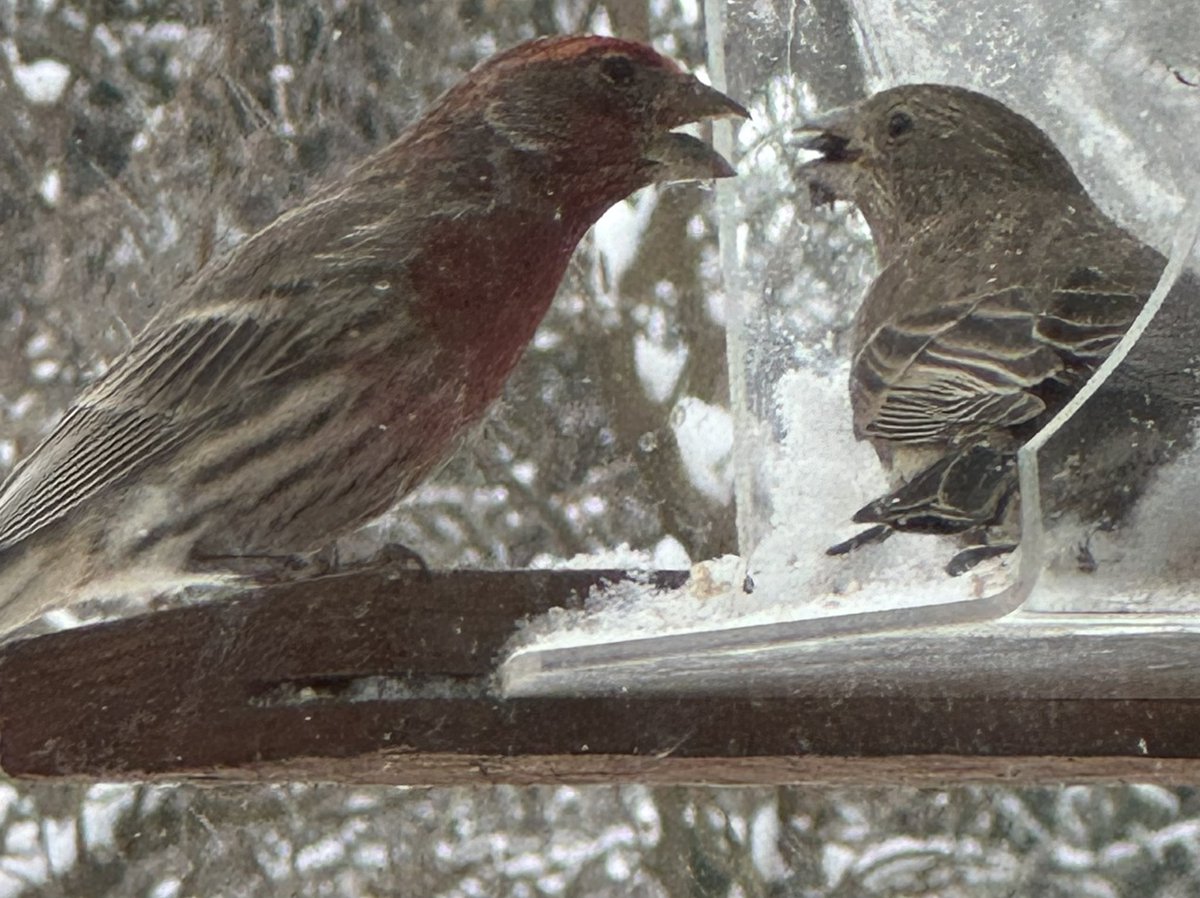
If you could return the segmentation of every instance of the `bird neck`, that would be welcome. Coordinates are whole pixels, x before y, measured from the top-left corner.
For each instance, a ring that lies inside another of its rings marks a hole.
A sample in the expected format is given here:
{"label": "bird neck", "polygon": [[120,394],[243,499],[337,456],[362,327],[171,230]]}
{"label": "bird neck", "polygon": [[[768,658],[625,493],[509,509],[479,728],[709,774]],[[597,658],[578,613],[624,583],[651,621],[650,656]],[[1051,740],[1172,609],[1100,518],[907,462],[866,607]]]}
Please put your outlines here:
{"label": "bird neck", "polygon": [[[420,143],[415,147],[431,171],[424,172],[425,186],[417,188],[432,196],[449,187],[456,197],[472,197],[472,201],[535,208],[583,223],[580,235],[616,202],[652,182],[652,164],[643,159],[632,136],[597,133],[535,145],[516,141],[514,136],[483,116],[476,115],[429,134],[421,132]],[[406,143],[403,137],[395,146]]]}
{"label": "bird neck", "polygon": [[483,215],[441,219],[430,226],[425,250],[413,260],[408,273],[413,295],[421,298],[415,310],[437,347],[448,376],[460,376],[462,385],[460,414],[466,419],[476,419],[499,396],[504,384],[549,308],[575,247],[592,221],[574,216],[549,214],[530,209],[509,206],[493,208]]}
{"label": "bird neck", "polygon": [[[861,208],[869,226],[880,262],[883,266],[923,245],[969,245],[978,237],[1006,231],[1019,232],[1024,222],[1032,235],[1039,233],[1038,224],[1030,220],[1068,219],[1099,214],[1092,200],[1081,190],[1059,190],[1040,187],[1023,189],[1018,185],[1004,190],[979,189],[967,196],[950,198],[943,194],[931,197],[925,202],[865,204]],[[1013,238],[1019,246],[1022,237],[1016,232]]]}
{"label": "bird neck", "polygon": [[394,190],[386,206],[424,211],[417,229],[379,239],[415,248],[411,256],[401,255],[403,270],[395,280],[407,284],[412,313],[437,347],[448,377],[459,377],[463,419],[477,418],[496,398],[547,311],[577,245],[585,232],[613,203],[635,188],[628,173],[563,174],[557,161],[543,154],[523,151],[500,138],[482,122],[423,136],[419,144],[405,147],[403,138],[390,150],[396,159],[420,159],[420,168],[409,166],[398,180],[392,167],[383,166],[377,193]]}

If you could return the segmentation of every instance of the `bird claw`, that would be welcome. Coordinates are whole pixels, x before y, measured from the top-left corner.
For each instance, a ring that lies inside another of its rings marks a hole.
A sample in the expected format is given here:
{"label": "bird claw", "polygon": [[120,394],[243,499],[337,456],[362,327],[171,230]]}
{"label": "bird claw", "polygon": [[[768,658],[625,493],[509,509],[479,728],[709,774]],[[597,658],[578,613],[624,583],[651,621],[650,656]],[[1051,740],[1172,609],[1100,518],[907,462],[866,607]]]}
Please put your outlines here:
{"label": "bird claw", "polygon": [[851,538],[828,548],[825,554],[829,556],[838,556],[847,554],[865,545],[880,543],[889,538],[896,531],[891,527],[885,524],[879,524],[863,531]]}
{"label": "bird claw", "polygon": [[232,574],[249,579],[260,585],[267,585],[306,579],[326,573],[329,565],[321,552],[313,555],[286,555],[252,554],[197,556],[192,559],[189,566],[193,571]]}
{"label": "bird claw", "polygon": [[996,545],[982,545],[970,547],[957,553],[945,567],[946,573],[951,576],[960,576],[973,568],[984,560],[1011,553],[1017,548],[1017,544],[998,544]]}
{"label": "bird claw", "polygon": [[318,553],[325,568],[317,575],[333,575],[353,573],[380,573],[392,578],[401,574],[416,570],[426,582],[432,580],[432,572],[422,556],[416,551],[400,543],[385,543],[362,557],[345,560],[340,558],[336,544]]}
{"label": "bird claw", "polygon": [[346,570],[376,570],[393,574],[414,570],[418,570],[425,582],[432,581],[432,572],[424,558],[416,551],[399,543],[389,543],[382,546],[370,556],[360,561],[354,562],[345,567],[339,569],[339,573]]}
{"label": "bird claw", "polygon": [[431,569],[418,552],[398,543],[388,543],[364,558],[347,561],[341,561],[336,544],[307,555],[253,555],[207,556],[194,559],[192,566],[198,570],[228,572],[249,578],[261,585],[300,581],[347,573],[383,572],[392,575],[416,569],[427,582],[432,579]]}
{"label": "bird claw", "polygon": [[1098,564],[1087,542],[1077,546],[1075,558],[1078,570],[1083,573],[1093,573],[1098,569]]}

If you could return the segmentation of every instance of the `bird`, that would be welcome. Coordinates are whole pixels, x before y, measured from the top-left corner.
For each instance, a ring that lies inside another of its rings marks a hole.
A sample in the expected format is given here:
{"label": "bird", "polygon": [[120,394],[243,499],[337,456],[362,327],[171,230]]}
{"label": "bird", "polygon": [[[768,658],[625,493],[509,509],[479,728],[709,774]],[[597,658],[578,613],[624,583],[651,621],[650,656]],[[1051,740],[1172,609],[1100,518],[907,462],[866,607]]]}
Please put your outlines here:
{"label": "bird", "polygon": [[[870,442],[890,478],[891,491],[857,511],[853,521],[874,526],[827,551],[840,555],[900,531],[959,535],[968,546],[950,561],[947,572],[960,575],[984,558],[1009,552],[1017,546],[1018,450],[1075,396],[1137,317],[1164,269],[1165,257],[1114,221],[1096,204],[1055,142],[1029,119],[984,93],[944,84],[905,84],[802,123],[800,147],[818,155],[795,169],[816,206],[847,200],[861,211],[872,237],[880,268],[850,326],[850,392],[855,438]],[[1052,444],[1043,508],[1056,519],[1070,514],[1091,528],[1111,528],[1123,520],[1153,472],[1191,438],[1187,417],[1196,404],[1195,370],[1200,282],[1187,272],[1169,296],[1150,343],[1139,344],[1093,401]]]}
{"label": "bird", "polygon": [[430,105],[398,138],[310,194],[180,286],[105,373],[78,395],[55,427],[0,487],[0,630],[11,631],[53,606],[108,593],[121,583],[184,580],[192,572],[270,570],[274,559],[309,556],[381,515],[442,465],[488,412],[549,307],[577,243],[606,210],[635,191],[657,183],[731,177],[734,168],[705,142],[673,129],[705,118],[748,115],[745,108],[643,43],[595,35],[567,35],[530,40],[484,60]]}

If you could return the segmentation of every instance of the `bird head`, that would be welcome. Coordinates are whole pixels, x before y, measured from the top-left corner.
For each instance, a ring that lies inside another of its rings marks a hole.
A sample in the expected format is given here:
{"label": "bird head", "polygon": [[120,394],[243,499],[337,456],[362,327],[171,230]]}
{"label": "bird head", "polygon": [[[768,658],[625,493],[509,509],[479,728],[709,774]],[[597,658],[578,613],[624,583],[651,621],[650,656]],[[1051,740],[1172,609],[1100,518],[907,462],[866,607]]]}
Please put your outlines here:
{"label": "bird head", "polygon": [[586,35],[536,39],[517,46],[482,63],[444,97],[432,114],[481,115],[479,126],[524,157],[532,170],[540,168],[565,184],[546,184],[547,188],[563,187],[576,194],[594,194],[596,202],[606,207],[636,189],[657,182],[730,177],[735,173],[731,165],[703,141],[672,129],[710,117],[749,115],[740,104],[683,71],[673,62],[644,44],[613,38]]}
{"label": "bird head", "polygon": [[801,147],[820,156],[799,166],[798,176],[807,182],[813,201],[821,205],[844,199],[860,207],[878,243],[893,243],[933,220],[991,196],[1008,195],[1024,189],[1064,192],[1073,196],[1087,196],[1069,164],[1047,135],[1029,120],[988,96],[964,88],[933,84],[913,84],[887,89],[851,106],[810,119],[798,129],[802,136]]}

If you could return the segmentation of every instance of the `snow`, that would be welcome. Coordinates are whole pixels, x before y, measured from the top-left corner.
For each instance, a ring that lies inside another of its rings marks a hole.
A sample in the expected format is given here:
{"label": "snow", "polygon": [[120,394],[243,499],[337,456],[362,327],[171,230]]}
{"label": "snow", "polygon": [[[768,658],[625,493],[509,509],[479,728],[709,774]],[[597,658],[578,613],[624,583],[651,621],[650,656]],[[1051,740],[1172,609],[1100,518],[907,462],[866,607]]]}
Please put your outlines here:
{"label": "snow", "polygon": [[831,842],[822,846],[822,866],[825,876],[826,884],[832,889],[837,888],[853,864],[856,856],[854,851],[843,845]]}
{"label": "snow", "polygon": [[894,607],[973,597],[1003,588],[1009,562],[1003,559],[986,563],[964,579],[948,579],[943,568],[957,550],[955,543],[912,534],[897,534],[882,544],[868,546],[842,557],[826,557],[824,549],[865,529],[849,520],[852,512],[888,489],[887,481],[871,447],[853,437],[848,392],[848,363],[840,361],[823,371],[815,365],[785,373],[776,387],[776,404],[786,432],[781,443],[770,447],[765,459],[765,482],[771,498],[771,528],[754,553],[752,572],[757,588],[772,594],[809,598],[813,606],[834,602],[845,610],[848,601],[862,607]]}
{"label": "snow", "polygon": [[51,351],[52,347],[51,337],[48,333],[43,332],[37,334],[26,343],[25,352],[28,357],[33,358],[37,358],[46,354]]}
{"label": "snow", "polygon": [[681,345],[674,348],[668,348],[645,337],[639,335],[635,340],[635,366],[640,381],[647,395],[656,402],[665,402],[674,390],[687,359],[688,354],[686,346]]}
{"label": "snow", "polygon": [[1192,449],[1161,471],[1152,482],[1126,525],[1117,531],[1092,533],[1086,544],[1099,568],[1095,574],[1081,573],[1071,561],[1077,545],[1078,528],[1066,523],[1051,531],[1047,566],[1028,602],[1029,609],[1051,613],[1083,608],[1093,611],[1178,612],[1195,614],[1200,611],[1200,597],[1194,585],[1200,578],[1200,555],[1196,547],[1195,510],[1200,504],[1200,450]]}
{"label": "snow", "polygon": [[101,23],[96,25],[92,33],[92,36],[110,58],[119,56],[122,50],[121,43],[107,26]]}
{"label": "snow", "polygon": [[628,858],[619,853],[612,853],[605,857],[605,871],[610,880],[614,882],[623,882],[629,878],[632,873],[632,869]]}
{"label": "snow", "polygon": [[43,177],[39,190],[41,195],[47,204],[52,206],[57,205],[61,196],[61,175],[56,169],[50,169]]}
{"label": "snow", "polygon": [[1200,849],[1200,820],[1188,819],[1173,823],[1155,832],[1148,842],[1157,857],[1161,857],[1169,849],[1181,847],[1194,856]]}
{"label": "snow", "polygon": [[636,256],[642,233],[657,202],[657,193],[653,190],[643,190],[633,197],[610,208],[591,229],[593,243],[604,264],[610,285],[617,284]]}
{"label": "snow", "polygon": [[302,872],[314,871],[334,866],[340,862],[346,853],[346,846],[341,836],[326,838],[305,847],[296,854],[296,869]]}
{"label": "snow", "polygon": [[76,822],[71,819],[49,819],[42,822],[47,858],[50,869],[57,874],[69,871],[77,862]]}
{"label": "snow", "polygon": [[779,851],[779,844],[781,825],[779,809],[774,801],[762,805],[754,814],[750,826],[750,854],[756,870],[764,882],[770,882],[784,878],[788,872],[787,864]]}
{"label": "snow", "polygon": [[82,805],[80,825],[84,843],[90,852],[112,847],[114,843],[115,828],[120,818],[128,813],[135,800],[135,794],[124,785],[112,784],[100,784],[90,788]]}
{"label": "snow", "polygon": [[38,825],[32,821],[18,821],[9,826],[5,834],[4,851],[10,855],[19,855],[30,854],[38,849]]}
{"label": "snow", "polygon": [[667,536],[660,540],[655,546],[652,554],[651,563],[654,569],[661,570],[685,570],[691,567],[692,562],[684,546],[675,537]]}
{"label": "snow", "polygon": [[672,416],[671,423],[685,468],[693,485],[716,502],[727,502],[732,489],[730,462],[733,445],[733,418],[729,411],[694,397],[684,397],[677,404]]}
{"label": "snow", "polygon": [[151,898],[175,898],[180,894],[182,887],[182,881],[172,876],[162,880],[152,888],[149,894]]}
{"label": "snow", "polygon": [[682,20],[690,24],[697,24],[699,21],[699,3],[695,0],[678,0],[678,4]]}
{"label": "snow", "polygon": [[70,69],[63,64],[51,59],[40,59],[27,64],[14,65],[12,69],[13,78],[30,103],[45,105],[56,103],[61,98],[70,77]]}
{"label": "snow", "polygon": [[47,382],[55,378],[59,373],[61,367],[58,361],[51,359],[36,361],[32,367],[32,374],[34,382]]}
{"label": "snow", "polygon": [[1096,858],[1093,852],[1088,850],[1066,844],[1059,844],[1055,846],[1054,855],[1058,867],[1065,870],[1082,871],[1093,869],[1096,865]]}
{"label": "snow", "polygon": [[1181,808],[1180,797],[1176,792],[1158,785],[1146,784],[1132,784],[1128,787],[1142,803],[1155,807],[1164,815],[1173,817],[1179,815]]}

